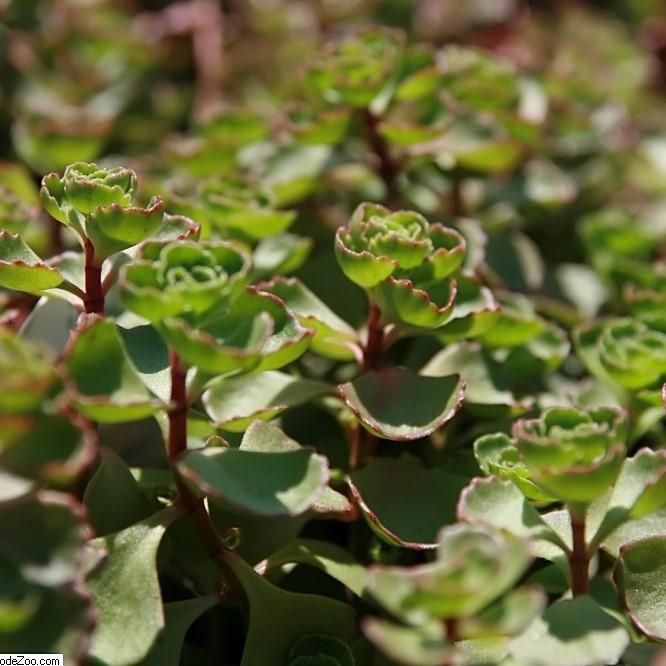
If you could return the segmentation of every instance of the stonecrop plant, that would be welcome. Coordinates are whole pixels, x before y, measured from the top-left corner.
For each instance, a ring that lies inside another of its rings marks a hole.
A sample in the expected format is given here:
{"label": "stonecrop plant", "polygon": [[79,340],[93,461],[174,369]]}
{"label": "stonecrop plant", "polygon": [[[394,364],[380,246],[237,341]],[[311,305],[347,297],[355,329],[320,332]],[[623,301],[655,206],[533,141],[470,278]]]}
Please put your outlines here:
{"label": "stonecrop plant", "polygon": [[0,3],[0,227],[0,655],[62,653],[67,666],[230,666],[658,666],[666,656],[666,121],[666,29],[660,2],[453,2],[386,0],[296,2],[9,0]]}

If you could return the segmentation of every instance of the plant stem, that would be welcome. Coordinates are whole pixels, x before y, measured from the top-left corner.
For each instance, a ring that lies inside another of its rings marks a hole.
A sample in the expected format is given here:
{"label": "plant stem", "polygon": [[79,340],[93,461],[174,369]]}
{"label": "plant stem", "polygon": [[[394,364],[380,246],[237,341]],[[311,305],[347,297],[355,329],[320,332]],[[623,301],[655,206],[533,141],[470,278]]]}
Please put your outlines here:
{"label": "plant stem", "polygon": [[400,166],[392,157],[387,144],[378,129],[380,117],[367,108],[363,110],[363,122],[366,139],[377,160],[377,164],[376,171],[384,183],[386,190],[386,197],[387,203],[391,206],[400,206],[400,195],[397,185],[397,180],[400,170]]}
{"label": "plant stem", "polygon": [[[363,362],[362,366],[363,372],[376,370],[381,367],[384,350],[384,326],[381,320],[381,311],[376,304],[370,301],[370,306],[367,325],[367,339],[363,351]],[[355,470],[362,466],[375,454],[378,443],[378,438],[359,425],[356,440],[352,442],[350,453],[350,469]]]}
{"label": "plant stem", "polygon": [[462,197],[462,178],[457,175],[453,175],[451,183],[451,189],[449,195],[449,202],[450,214],[454,217],[461,217],[465,215],[465,209]]}
{"label": "plant stem", "polygon": [[104,315],[104,297],[102,288],[101,273],[101,265],[97,265],[95,258],[95,250],[91,241],[86,238],[84,242],[85,270],[85,295],[84,302],[85,312],[88,314],[95,313]]}
{"label": "plant stem", "polygon": [[171,407],[168,412],[168,420],[169,424],[167,448],[168,458],[172,462],[187,449],[187,419],[188,405],[186,389],[186,370],[182,367],[178,353],[170,351]]}
{"label": "plant stem", "polygon": [[572,530],[573,548],[569,555],[569,559],[571,575],[571,588],[574,596],[582,595],[587,593],[589,580],[589,556],[585,539],[586,523],[584,508],[574,507],[569,506],[569,511]]}
{"label": "plant stem", "polygon": [[367,337],[366,344],[363,350],[363,371],[375,370],[380,367],[384,350],[384,327],[381,320],[381,312],[378,306],[371,302],[368,316],[367,329]]}
{"label": "plant stem", "polygon": [[[460,640],[459,629],[459,623],[458,618],[451,617],[453,618],[446,618],[443,622],[445,632],[446,640],[451,643],[454,643]],[[442,663],[441,666],[452,666],[452,662],[448,659]]]}
{"label": "plant stem", "polygon": [[203,499],[199,498],[185,483],[175,465],[176,461],[187,449],[187,415],[189,407],[186,386],[186,370],[183,366],[177,353],[170,351],[170,362],[171,391],[170,395],[171,407],[168,412],[168,425],[167,454],[174,475],[179,501],[191,514],[198,532],[212,559],[218,564],[224,575],[227,584],[231,589],[240,590],[240,584],[226,562],[227,549],[219,535],[205,506]]}

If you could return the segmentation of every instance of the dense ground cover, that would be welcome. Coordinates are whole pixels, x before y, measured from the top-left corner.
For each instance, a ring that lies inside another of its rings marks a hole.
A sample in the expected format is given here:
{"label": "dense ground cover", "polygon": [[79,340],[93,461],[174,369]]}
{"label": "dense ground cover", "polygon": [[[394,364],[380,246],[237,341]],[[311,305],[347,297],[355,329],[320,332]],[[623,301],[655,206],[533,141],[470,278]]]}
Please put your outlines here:
{"label": "dense ground cover", "polygon": [[0,653],[65,653],[67,664],[240,664],[244,666],[530,665],[657,664],[666,634],[666,460],[663,419],[666,396],[666,106],[664,100],[666,25],[660,2],[564,3],[389,1],[140,2],[0,0],[0,287]]}

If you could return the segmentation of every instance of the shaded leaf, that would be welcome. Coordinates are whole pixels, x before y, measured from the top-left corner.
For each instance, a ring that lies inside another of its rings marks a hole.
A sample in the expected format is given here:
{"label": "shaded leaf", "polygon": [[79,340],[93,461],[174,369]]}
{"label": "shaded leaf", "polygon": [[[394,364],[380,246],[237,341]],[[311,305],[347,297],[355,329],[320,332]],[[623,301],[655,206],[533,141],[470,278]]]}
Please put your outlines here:
{"label": "shaded leaf", "polygon": [[9,289],[36,294],[48,289],[56,287],[63,282],[63,277],[57,269],[49,266],[40,259],[25,243],[20,237],[5,230],[0,230],[0,286]]}
{"label": "shaded leaf", "polygon": [[286,564],[295,563],[304,564],[318,568],[341,583],[359,597],[363,597],[366,589],[367,575],[365,568],[360,564],[344,549],[332,543],[310,539],[297,539],[272,555],[256,567],[261,572],[270,575],[271,570],[276,569]]}
{"label": "shaded leaf", "polygon": [[[124,530],[96,540],[93,544],[108,550],[108,557],[101,567],[88,579],[99,621],[92,635],[91,656],[110,666],[127,666],[139,662],[147,655],[164,625],[164,616],[156,563],[158,549],[167,527],[180,515],[174,508],[169,508]],[[128,618],[131,619],[132,632],[128,632]]]}
{"label": "shaded leaf", "polygon": [[575,598],[558,601],[548,608],[542,618],[535,620],[525,633],[511,642],[510,655],[520,662],[533,664],[537,666],[561,666],[564,662],[569,666],[588,666],[592,663],[605,664],[616,664],[630,641],[625,628],[614,618],[601,609],[599,605],[587,595]]}
{"label": "shaded leaf", "polygon": [[660,534],[630,542],[621,547],[614,575],[628,613],[635,625],[652,640],[666,641],[666,535]]}
{"label": "shaded leaf", "polygon": [[374,434],[391,440],[408,441],[428,436],[451,420],[462,405],[465,385],[458,375],[442,377],[428,377],[397,368],[387,368],[376,371],[371,371],[348,383],[339,386],[338,391],[347,406],[355,413],[362,425]]}
{"label": "shaded leaf", "polygon": [[276,371],[269,371],[260,374],[244,377],[215,380],[203,394],[203,399],[206,410],[217,426],[232,432],[243,432],[255,419],[272,420],[288,408],[293,407],[325,394],[331,390],[328,385],[321,382],[301,379],[297,377]]}
{"label": "shaded leaf", "polygon": [[[416,458],[405,457],[398,459],[374,458],[361,470],[351,473],[349,483],[352,493],[370,527],[384,540],[393,545],[416,549],[433,549],[437,547],[437,534],[443,526],[454,522],[454,503],[465,483],[465,479],[449,474],[441,468],[425,469]],[[423,511],[424,506],[428,506],[428,512]],[[417,521],[413,516],[420,516]]]}

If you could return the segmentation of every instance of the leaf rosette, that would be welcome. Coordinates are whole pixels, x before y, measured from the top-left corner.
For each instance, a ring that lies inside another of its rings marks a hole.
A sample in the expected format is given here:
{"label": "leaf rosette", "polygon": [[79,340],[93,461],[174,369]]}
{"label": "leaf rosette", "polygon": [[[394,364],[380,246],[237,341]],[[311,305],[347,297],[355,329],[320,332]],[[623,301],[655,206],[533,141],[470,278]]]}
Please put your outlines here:
{"label": "leaf rosette", "polygon": [[519,420],[513,424],[512,435],[522,459],[532,472],[531,480],[547,493],[569,504],[587,504],[599,498],[615,483],[625,456],[625,443],[627,435],[626,414],[622,409],[611,407],[599,407],[585,411],[572,408],[552,408],[546,411],[541,418]]}
{"label": "leaf rosette", "polygon": [[580,355],[592,373],[603,379],[607,379],[628,389],[646,388],[658,382],[666,372],[666,334],[660,317],[652,318],[648,317],[643,320],[624,318],[615,318],[579,328],[576,334]]}
{"label": "leaf rosette", "polygon": [[235,232],[254,241],[283,232],[290,226],[296,217],[293,211],[278,210],[274,208],[271,196],[260,188],[239,180],[226,179],[221,181],[209,181],[202,184],[199,189],[199,198],[204,211],[209,218],[213,226]]}
{"label": "leaf rosette", "polygon": [[308,347],[314,330],[302,326],[297,317],[278,297],[249,286],[244,292],[213,310],[195,326],[183,318],[166,318],[158,326],[167,343],[177,352],[184,362],[212,374],[237,374],[241,372],[259,372],[278,369],[290,363],[302,355]]}
{"label": "leaf rosette", "polygon": [[160,228],[164,215],[162,199],[154,196],[145,208],[135,204],[137,189],[137,177],[133,170],[122,167],[107,170],[92,163],[77,162],[66,167],[62,177],[55,172],[43,177],[40,195],[43,205],[49,214],[78,233],[82,240],[89,239],[94,246],[96,259],[98,263],[112,255],[147,240]]}
{"label": "leaf rosette", "polygon": [[388,29],[373,28],[361,32],[353,37],[333,45],[311,63],[308,73],[308,83],[326,102],[362,107],[367,106],[382,90],[401,60],[404,40],[401,32]]}
{"label": "leaf rosette", "polygon": [[465,257],[466,244],[464,238],[455,230],[439,224],[431,224],[419,213],[408,211],[392,212],[382,206],[365,203],[356,209],[349,224],[339,228],[336,235],[335,248],[338,261],[345,275],[356,284],[369,290],[378,303],[386,320],[418,328],[439,328],[451,317],[457,291],[457,283],[451,276],[459,269]]}
{"label": "leaf rosette", "polygon": [[[532,558],[526,542],[488,527],[459,524],[441,530],[437,559],[431,563],[410,567],[377,567],[371,570],[368,583],[370,593],[380,605],[407,626],[401,626],[392,621],[367,618],[363,625],[366,636],[389,656],[401,663],[420,664],[442,663],[441,656],[456,654],[456,641],[483,638],[493,638],[519,634],[542,609],[545,601],[541,592],[527,586],[510,591],[529,566]],[[456,630],[454,635],[448,633],[451,624],[442,620],[454,621]]]}
{"label": "leaf rosette", "polygon": [[156,324],[168,317],[184,317],[193,322],[199,317],[209,312],[226,298],[231,298],[242,291],[249,279],[250,258],[236,243],[225,241],[196,242],[184,240],[183,241],[161,242],[149,241],[142,246],[135,261],[123,267],[120,280],[122,301],[129,309]]}

